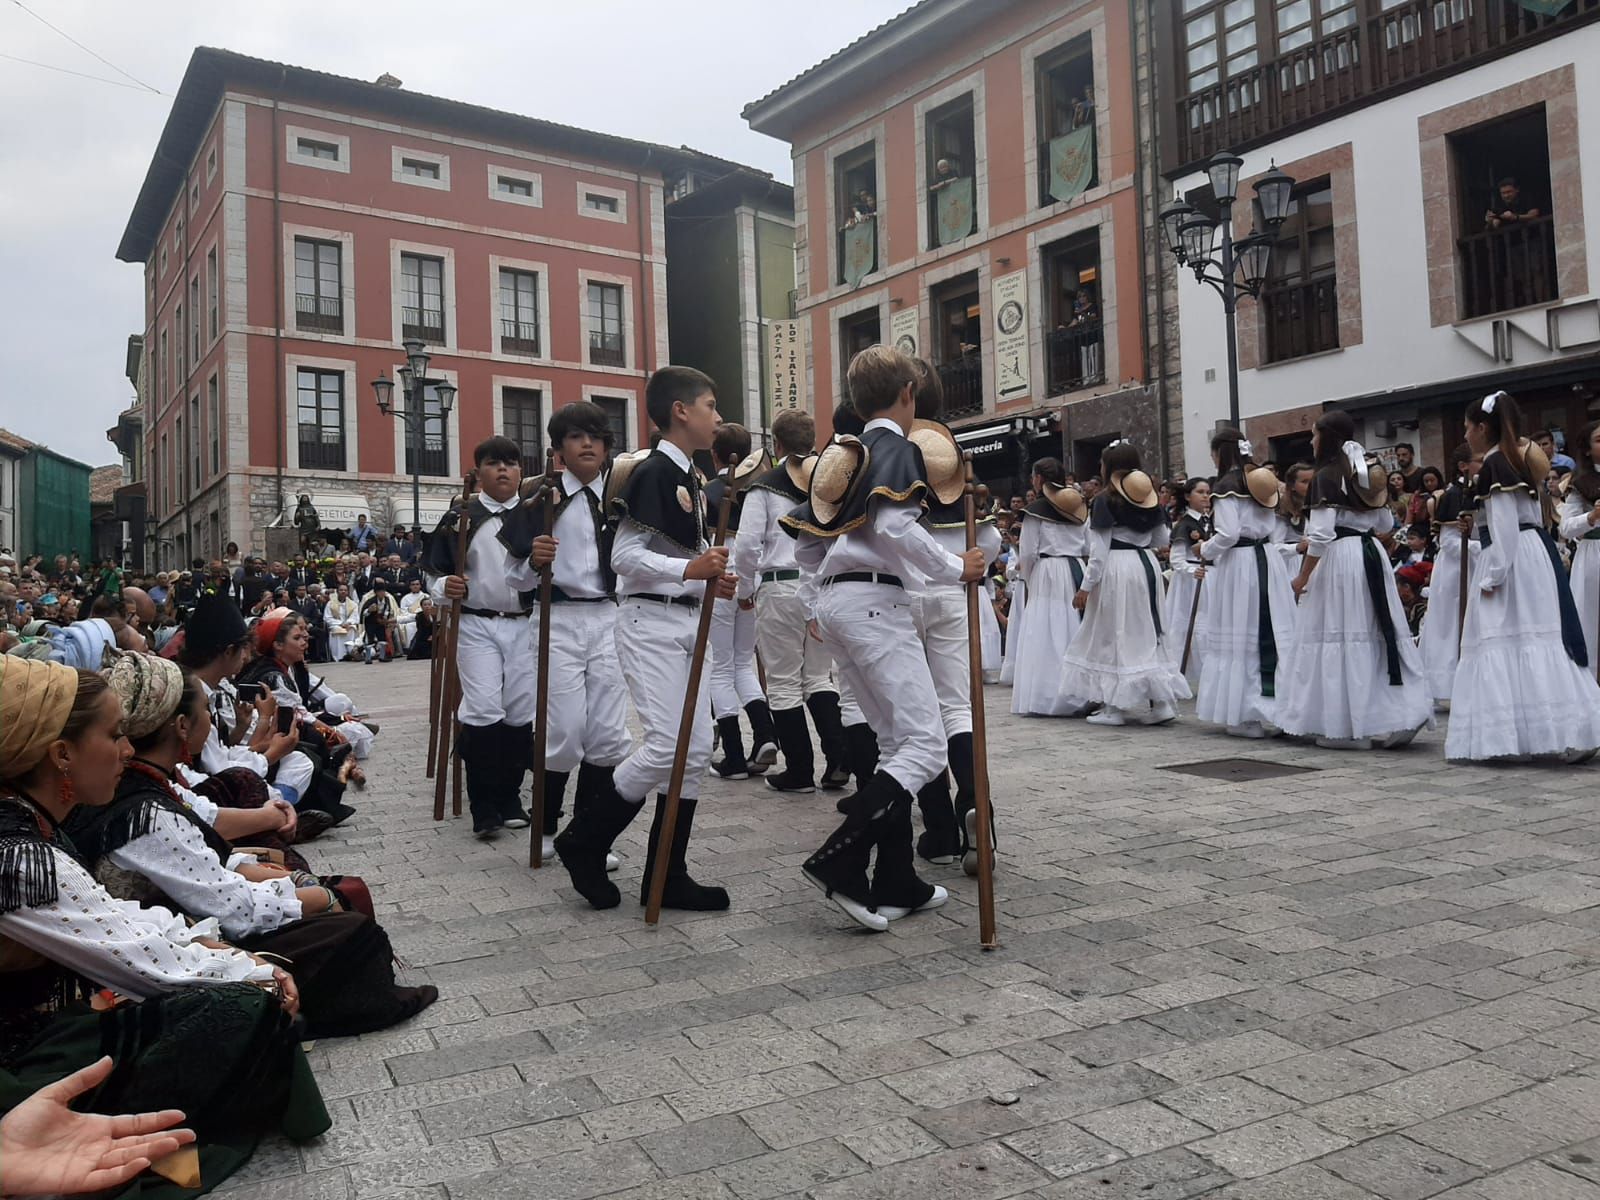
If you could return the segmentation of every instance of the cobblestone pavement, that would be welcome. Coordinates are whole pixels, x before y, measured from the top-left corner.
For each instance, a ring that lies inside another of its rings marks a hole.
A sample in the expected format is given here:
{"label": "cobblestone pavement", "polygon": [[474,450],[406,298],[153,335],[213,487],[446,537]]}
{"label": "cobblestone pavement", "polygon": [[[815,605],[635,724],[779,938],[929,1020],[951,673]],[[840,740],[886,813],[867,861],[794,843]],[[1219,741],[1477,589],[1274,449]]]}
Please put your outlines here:
{"label": "cobblestone pavement", "polygon": [[[671,1200],[994,1200],[1001,1197],[1262,1200],[1568,1200],[1600,1196],[1600,866],[1594,769],[1445,769],[1439,730],[1405,751],[1357,755],[1227,738],[1194,725],[1114,730],[1008,716],[1009,692],[990,689],[991,744],[1002,844],[997,885],[1001,949],[978,949],[975,886],[952,867],[927,871],[953,891],[951,904],[873,935],[854,929],[801,880],[797,867],[833,822],[832,797],[776,798],[756,783],[709,783],[690,857],[699,874],[731,888],[733,911],[645,926],[635,901],[644,822],[622,839],[624,906],[603,914],[579,907],[560,867],[530,873],[522,839],[479,845],[460,821],[433,824],[424,776],[425,667],[395,664],[330,670],[384,722],[370,787],[352,824],[311,847],[315,858],[367,877],[410,979],[437,982],[444,999],[416,1022],[374,1037],[317,1043],[310,1055],[336,1120],[330,1134],[306,1148],[269,1141],[230,1189],[236,1200],[406,1197]],[[1317,773],[1237,783],[1172,772],[1170,766],[1233,756],[1300,765]]]}

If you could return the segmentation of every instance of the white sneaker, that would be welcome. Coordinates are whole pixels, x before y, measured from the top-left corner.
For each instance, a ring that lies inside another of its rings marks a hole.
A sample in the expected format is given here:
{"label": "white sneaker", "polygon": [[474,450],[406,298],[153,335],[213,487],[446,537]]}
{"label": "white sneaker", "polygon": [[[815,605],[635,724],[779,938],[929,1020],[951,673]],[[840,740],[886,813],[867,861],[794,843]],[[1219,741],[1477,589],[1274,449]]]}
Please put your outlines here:
{"label": "white sneaker", "polygon": [[[974,879],[978,876],[980,863],[976,837],[977,825],[976,808],[968,810],[965,815],[966,849],[962,857],[962,868],[965,875]],[[996,860],[993,847],[991,844],[991,868]]]}
{"label": "white sneaker", "polygon": [[1397,749],[1405,746],[1411,742],[1422,727],[1420,726],[1415,729],[1404,730],[1389,734],[1379,738],[1373,739],[1373,747],[1377,749]]}
{"label": "white sneaker", "polygon": [[1127,724],[1122,710],[1110,706],[1106,706],[1085,718],[1086,723],[1104,726],[1122,726]]}
{"label": "white sneaker", "polygon": [[514,817],[504,820],[504,827],[508,829],[519,830],[528,827],[530,823],[527,819],[520,817]]}
{"label": "white sneaker", "polygon": [[1231,736],[1250,739],[1261,739],[1266,737],[1265,729],[1260,722],[1247,722],[1242,724],[1227,726],[1226,733]]}
{"label": "white sneaker", "polygon": [[914,912],[930,911],[943,906],[948,901],[948,892],[943,886],[934,885],[932,896],[926,901],[914,907],[880,905],[877,910],[879,915],[892,922],[903,918]]}
{"label": "white sneaker", "polygon": [[1178,715],[1175,705],[1170,702],[1153,703],[1149,712],[1140,717],[1141,724],[1151,726],[1168,723],[1176,719]]}
{"label": "white sneaker", "polygon": [[620,866],[620,860],[616,854],[608,851],[606,855],[605,866],[607,873],[613,873],[619,870]]}
{"label": "white sneaker", "polygon": [[542,838],[542,849],[541,854],[542,860],[546,862],[551,861],[555,857],[554,836],[546,834]]}
{"label": "white sneaker", "polygon": [[837,892],[828,893],[824,885],[803,871],[804,878],[823,891],[827,899],[857,923],[874,932],[882,932],[888,928],[888,917]]}
{"label": "white sneaker", "polygon": [[755,746],[748,760],[752,767],[759,767],[762,772],[776,764],[779,754],[779,746],[775,743],[770,741],[761,743]]}

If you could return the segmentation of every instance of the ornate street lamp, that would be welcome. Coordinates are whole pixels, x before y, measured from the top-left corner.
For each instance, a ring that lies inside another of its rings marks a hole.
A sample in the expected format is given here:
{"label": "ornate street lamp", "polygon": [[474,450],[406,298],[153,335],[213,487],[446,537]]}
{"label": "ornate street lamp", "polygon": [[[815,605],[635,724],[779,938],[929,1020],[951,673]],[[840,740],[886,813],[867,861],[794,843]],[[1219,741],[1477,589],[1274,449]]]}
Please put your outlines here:
{"label": "ornate street lamp", "polygon": [[404,341],[405,365],[397,369],[399,388],[403,401],[403,407],[394,406],[395,383],[383,371],[371,384],[378,409],[386,416],[393,416],[403,421],[407,431],[407,444],[410,450],[413,506],[413,527],[420,533],[420,473],[425,426],[427,419],[426,391],[431,387],[435,390],[440,421],[449,417],[457,395],[457,386],[442,380],[429,380],[427,372],[431,358],[422,339],[411,338]]}

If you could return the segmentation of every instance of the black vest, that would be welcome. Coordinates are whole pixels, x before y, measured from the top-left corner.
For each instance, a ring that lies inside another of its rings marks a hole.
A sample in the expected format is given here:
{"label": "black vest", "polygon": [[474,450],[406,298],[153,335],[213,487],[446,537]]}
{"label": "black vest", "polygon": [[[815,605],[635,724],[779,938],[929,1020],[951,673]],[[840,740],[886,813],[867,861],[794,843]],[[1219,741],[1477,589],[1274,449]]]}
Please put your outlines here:
{"label": "black vest", "polygon": [[691,467],[687,472],[658,447],[633,470],[618,495],[613,498],[608,516],[615,524],[626,518],[646,530],[666,539],[690,556],[698,555],[707,538],[703,490]]}

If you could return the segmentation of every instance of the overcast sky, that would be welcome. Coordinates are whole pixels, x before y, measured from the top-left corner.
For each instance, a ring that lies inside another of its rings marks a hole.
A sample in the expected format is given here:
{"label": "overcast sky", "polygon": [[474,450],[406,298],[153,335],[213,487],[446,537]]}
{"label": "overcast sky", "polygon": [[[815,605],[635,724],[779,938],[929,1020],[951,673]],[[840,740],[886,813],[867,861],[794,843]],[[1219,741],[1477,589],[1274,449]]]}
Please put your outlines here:
{"label": "overcast sky", "polygon": [[[734,0],[453,0],[420,4],[409,0],[277,0],[253,6],[227,0],[30,0],[0,1],[0,202],[0,426],[94,465],[117,461],[104,432],[133,397],[123,371],[127,334],[142,331],[141,268],[116,261],[115,250],[192,50],[203,44],[368,80],[390,71],[412,89],[625,136],[695,148],[791,178],[787,145],[751,132],[739,116],[742,107],[907,6],[911,0],[809,0],[798,7]],[[17,62],[18,58],[116,81],[117,86]],[[97,55],[163,94],[142,92]],[[45,17],[87,51],[29,14]]]}

